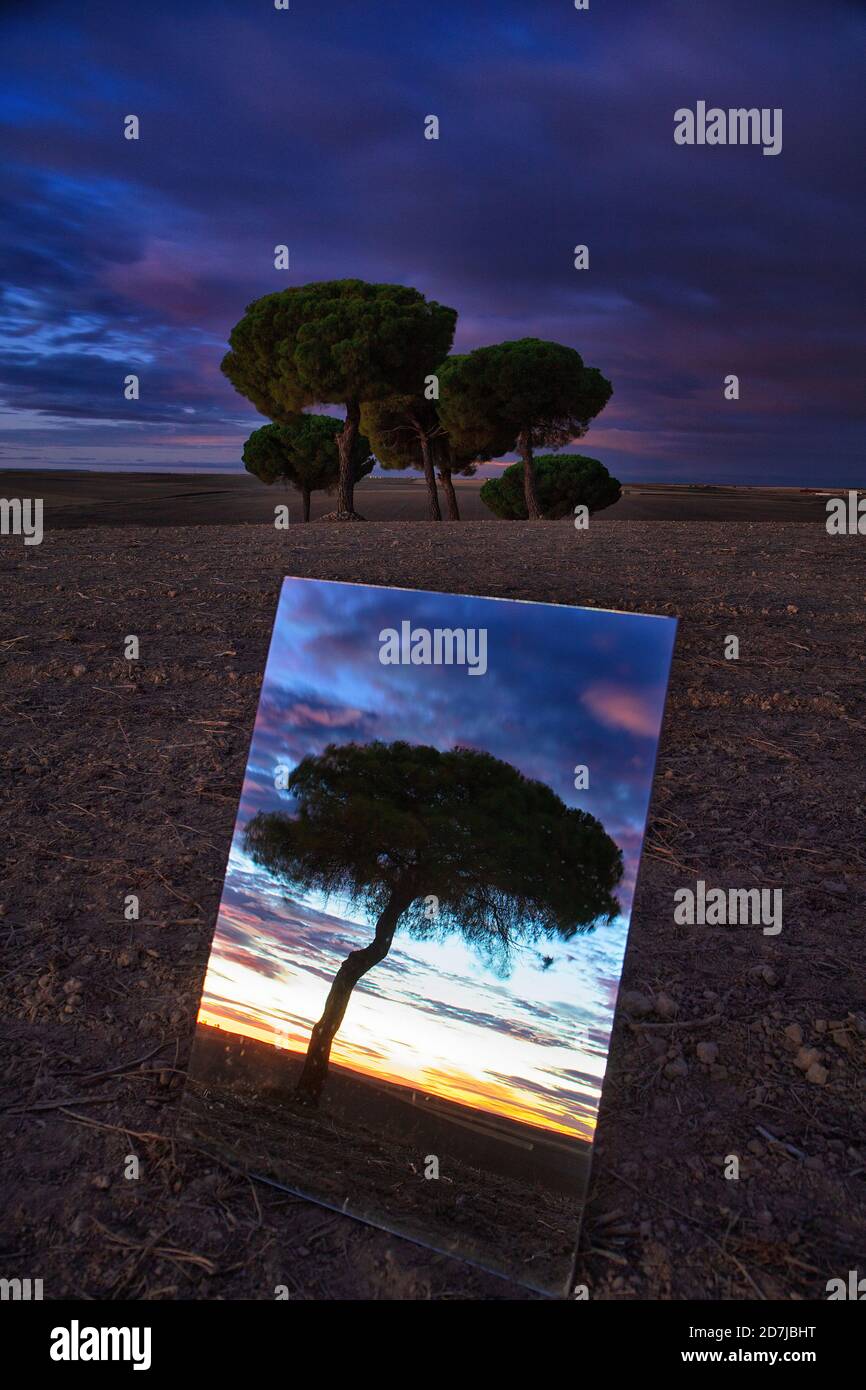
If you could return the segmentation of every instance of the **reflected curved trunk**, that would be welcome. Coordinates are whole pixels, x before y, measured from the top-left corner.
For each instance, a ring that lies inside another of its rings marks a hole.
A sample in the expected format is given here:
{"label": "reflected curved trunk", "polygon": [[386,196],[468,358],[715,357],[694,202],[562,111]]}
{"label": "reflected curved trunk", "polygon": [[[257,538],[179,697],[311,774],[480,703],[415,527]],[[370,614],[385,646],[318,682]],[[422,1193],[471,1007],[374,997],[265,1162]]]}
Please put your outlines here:
{"label": "reflected curved trunk", "polygon": [[388,955],[400,917],[413,900],[414,895],[408,888],[398,886],[392,891],[391,898],[378,919],[373,940],[366,947],[353,951],[340,966],[330,988],[322,1015],[312,1030],[305,1060],[297,1086],[297,1098],[306,1105],[317,1106],[328,1073],[331,1048],[335,1036],[341,1026],[352,991],[359,980],[374,966]]}

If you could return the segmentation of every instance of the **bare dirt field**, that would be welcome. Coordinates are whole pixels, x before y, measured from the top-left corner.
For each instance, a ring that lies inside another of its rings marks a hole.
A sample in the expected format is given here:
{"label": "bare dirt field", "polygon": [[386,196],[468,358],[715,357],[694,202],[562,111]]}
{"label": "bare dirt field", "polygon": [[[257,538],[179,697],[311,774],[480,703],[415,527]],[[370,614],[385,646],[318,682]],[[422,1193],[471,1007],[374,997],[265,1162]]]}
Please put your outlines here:
{"label": "bare dirt field", "polygon": [[[866,1018],[864,1002],[864,737],[866,729],[863,538],[828,536],[822,524],[618,522],[599,516],[583,534],[566,523],[439,526],[408,522],[300,527],[279,534],[264,525],[49,530],[41,547],[3,540],[0,640],[2,802],[0,1275],[43,1278],[46,1298],[269,1299],[285,1283],[295,1298],[533,1298],[507,1282],[257,1182],[176,1137],[177,1112],[280,581],[289,574],[657,612],[681,616],[651,815],[605,1089],[576,1275],[594,1298],[823,1299],[826,1281],[861,1265],[866,1242]],[[700,878],[712,886],[782,888],[785,924],[777,937],[753,927],[675,926],[672,893]],[[140,637],[140,661],[123,660],[125,635]],[[124,919],[126,895],[139,895],[140,921]],[[724,659],[727,635],[740,637],[739,661]],[[739,1156],[739,1179],[724,1178],[727,1156]],[[130,1154],[142,1160],[138,1179],[123,1176]]]}
{"label": "bare dirt field", "polygon": [[[253,523],[273,526],[275,505],[288,505],[293,522],[302,520],[299,493],[277,484],[268,487],[244,471],[185,474],[180,473],[57,469],[0,470],[0,497],[41,498],[44,504],[46,528],[61,529],[97,526],[230,525]],[[622,498],[605,512],[605,520],[732,521],[822,521],[826,516],[826,493],[802,488],[648,484],[624,484]],[[357,510],[371,522],[426,519],[426,489],[423,479],[406,474],[379,475],[367,476],[357,487]],[[454,478],[461,518],[468,521],[497,520],[479,497],[485,477]],[[334,497],[318,492],[312,498],[311,514],[313,521],[334,509]]]}

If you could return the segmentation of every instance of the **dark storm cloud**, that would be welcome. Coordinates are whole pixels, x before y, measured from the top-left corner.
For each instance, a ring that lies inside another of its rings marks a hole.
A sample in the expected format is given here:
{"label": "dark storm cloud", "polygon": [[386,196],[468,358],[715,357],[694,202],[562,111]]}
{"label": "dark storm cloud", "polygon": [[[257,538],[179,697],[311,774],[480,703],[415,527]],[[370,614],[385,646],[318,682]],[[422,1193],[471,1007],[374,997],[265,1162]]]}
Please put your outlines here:
{"label": "dark storm cloud", "polygon": [[575,1091],[587,1091],[594,1094],[599,1088],[599,1077],[592,1073],[576,1069],[564,1069],[551,1067],[546,1069],[546,1076],[553,1078],[560,1078],[568,1082],[568,1087],[553,1091],[548,1082],[536,1083],[493,1071],[489,1074],[494,1078],[509,1086],[520,1085],[522,1089],[535,1092],[542,1096],[557,1094],[564,1100],[570,1100]]}
{"label": "dark storm cloud", "polygon": [[[208,1007],[219,1016],[223,1022],[235,1022],[242,1025],[258,1022],[254,1009],[237,1004],[235,1001],[215,990],[208,990]],[[273,1011],[267,1022],[276,1029],[284,1029],[299,1040],[306,1037],[310,1023],[300,1015],[288,1010],[282,1009]]]}
{"label": "dark storm cloud", "polygon": [[587,1118],[594,1117],[598,1107],[597,1097],[599,1089],[599,1079],[585,1074],[585,1080],[575,1084],[558,1086],[546,1077],[539,1082],[505,1073],[490,1071],[489,1076],[511,1091],[516,1089],[525,1095],[534,1096],[540,1104],[546,1114],[564,1113]]}
{"label": "dark storm cloud", "polygon": [[[10,74],[3,93],[5,325],[0,343],[0,397],[30,421],[52,418],[51,442],[80,441],[88,421],[113,420],[124,445],[141,437],[115,386],[122,371],[140,365],[147,384],[134,417],[158,440],[218,429],[230,446],[261,421],[218,374],[227,333],[250,299],[290,282],[353,275],[406,282],[459,309],[458,348],[531,333],[568,341],[613,379],[616,395],[582,447],[630,476],[843,482],[853,474],[862,421],[863,333],[858,311],[863,188],[859,154],[865,96],[854,61],[866,35],[863,7],[846,2],[663,0],[575,10],[506,0],[471,6],[444,0],[434,10],[383,0],[276,11],[225,0],[179,16],[175,3],[89,0],[74,10],[57,2],[3,13],[0,35]],[[673,111],[700,99],[723,106],[782,107],[783,153],[767,159],[758,148],[686,148],[673,145]],[[272,269],[273,246],[290,245],[293,269],[287,280]],[[739,404],[722,400],[722,378],[733,371],[742,378]],[[123,141],[122,118],[133,111],[142,119],[142,139]],[[572,269],[572,246],[590,245],[591,272]],[[422,139],[423,117],[440,116],[440,141]]]}
{"label": "dark storm cloud", "polygon": [[292,769],[304,756],[320,754],[330,743],[366,742],[375,736],[377,717],[375,711],[364,711],[327,701],[316,695],[306,686],[267,684],[263,688],[257,719],[255,746],[245,776],[240,808],[240,823],[244,827],[257,811],[281,811],[290,815],[294,802],[288,790],[277,789],[275,778],[279,769]]}
{"label": "dark storm cloud", "polygon": [[[437,1019],[447,1019],[468,1026],[490,1029],[513,1039],[531,1043],[537,1046],[561,1046],[562,1035],[554,1030],[547,1032],[487,1011],[460,1007],[447,1004],[439,999],[431,1001],[413,992],[407,991],[400,997],[416,1011],[429,1014]],[[527,1003],[523,1006],[525,1013],[539,1017],[546,1017],[555,1025],[556,1016]]]}
{"label": "dark storm cloud", "polygon": [[[336,911],[324,911],[294,898],[288,890],[283,895],[275,891],[274,881],[259,873],[239,880],[237,875],[228,875],[224,887],[214,953],[221,960],[249,966],[274,979],[281,978],[291,966],[331,984],[336,962],[344,959],[350,951],[369,939],[370,929],[340,916]],[[388,986],[396,994],[401,979],[411,968],[405,956],[395,952],[378,965],[375,993]],[[356,987],[360,992],[372,987],[363,979]]]}

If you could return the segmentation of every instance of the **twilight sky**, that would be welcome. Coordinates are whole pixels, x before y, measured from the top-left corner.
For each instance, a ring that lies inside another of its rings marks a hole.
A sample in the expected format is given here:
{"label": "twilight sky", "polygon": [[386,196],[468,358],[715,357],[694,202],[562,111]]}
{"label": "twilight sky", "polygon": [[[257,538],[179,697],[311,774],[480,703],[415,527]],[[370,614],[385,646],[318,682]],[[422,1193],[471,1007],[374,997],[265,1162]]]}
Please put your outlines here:
{"label": "twilight sky", "polygon": [[[614,398],[580,447],[624,479],[849,486],[859,482],[864,392],[862,136],[866,101],[860,58],[866,41],[866,7],[858,0],[596,0],[582,13],[568,0],[293,0],[287,13],[265,0],[82,0],[75,5],[46,0],[36,6],[10,2],[0,10],[2,198],[0,332],[0,464],[238,468],[245,435],[263,422],[218,373],[228,332],[252,298],[293,283],[350,276],[407,283],[459,310],[457,350],[531,334],[570,343],[614,382]],[[710,105],[783,108],[783,150],[771,158],[756,147],[680,147],[673,144],[674,110],[703,100]],[[142,376],[142,400],[124,403],[121,382],[128,371]],[[272,267],[277,242],[290,246],[291,271]],[[590,271],[573,269],[573,246],[590,246]],[[723,378],[740,375],[740,401],[723,400]],[[141,140],[123,139],[123,118],[139,115]],[[427,114],[440,117],[439,142],[422,138]]]}
{"label": "twilight sky", "polygon": [[[275,789],[275,774],[332,743],[404,740],[448,749],[458,745],[484,749],[551,786],[564,801],[594,814],[624,853],[619,919],[573,940],[518,948],[512,972],[502,979],[453,935],[443,942],[410,940],[399,928],[391,953],[356,986],[331,1056],[344,1065],[476,1107],[591,1139],[601,1090],[650,791],[675,631],[674,619],[297,579],[284,580],[201,1005],[200,1020],[303,1052],[337,969],[349,951],[370,941],[373,929],[365,915],[339,898],[294,894],[252,863],[243,850],[243,830],[258,809],[291,811],[290,794]],[[379,633],[408,619],[414,627],[487,628],[487,673],[474,677],[458,666],[383,666],[379,660]],[[590,788],[574,790],[575,765],[589,766]]]}

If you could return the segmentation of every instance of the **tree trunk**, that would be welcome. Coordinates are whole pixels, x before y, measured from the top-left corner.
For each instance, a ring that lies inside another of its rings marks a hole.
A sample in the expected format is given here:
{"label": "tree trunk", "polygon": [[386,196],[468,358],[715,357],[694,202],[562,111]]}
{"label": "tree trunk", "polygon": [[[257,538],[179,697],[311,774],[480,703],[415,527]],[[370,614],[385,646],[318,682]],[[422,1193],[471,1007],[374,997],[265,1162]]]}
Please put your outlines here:
{"label": "tree trunk", "polygon": [[297,1085],[297,1097],[302,1103],[316,1107],[328,1072],[332,1042],[342,1022],[353,988],[361,977],[387,956],[400,917],[412,901],[414,895],[406,889],[397,887],[393,890],[389,901],[378,920],[373,941],[363,948],[351,952],[339,968],[331,986],[322,1015],[312,1030],[305,1061]]}
{"label": "tree trunk", "polygon": [[453,483],[451,472],[444,468],[440,468],[440,479],[442,483],[445,496],[448,515],[448,519],[452,521],[459,521],[460,518],[456,494]]}
{"label": "tree trunk", "polygon": [[305,523],[309,523],[310,519],[310,509],[311,495],[310,490],[305,488],[306,489],[302,489],[303,505],[303,519]]}
{"label": "tree trunk", "polygon": [[421,459],[424,465],[424,480],[427,484],[427,521],[442,521],[442,514],[439,510],[439,494],[436,490],[436,477],[430,444],[430,440],[422,429],[418,437],[421,447]]}
{"label": "tree trunk", "polygon": [[342,432],[336,436],[340,462],[337,519],[360,519],[354,510],[353,494],[354,490],[354,468],[353,455],[360,422],[360,405],[358,401],[352,400],[347,403],[346,418]]}
{"label": "tree trunk", "polygon": [[533,456],[530,431],[524,429],[518,437],[517,447],[523,462],[524,498],[529,520],[543,519],[539,504],[537,495]]}

